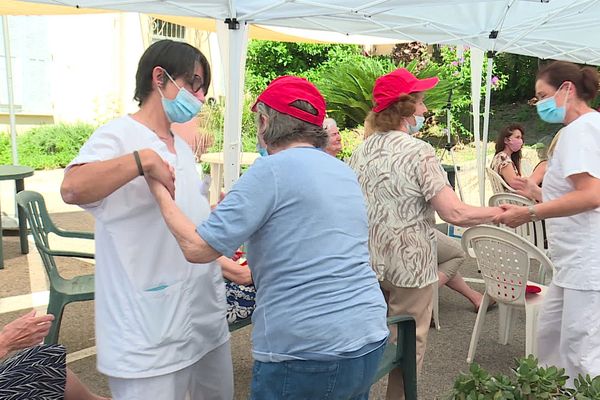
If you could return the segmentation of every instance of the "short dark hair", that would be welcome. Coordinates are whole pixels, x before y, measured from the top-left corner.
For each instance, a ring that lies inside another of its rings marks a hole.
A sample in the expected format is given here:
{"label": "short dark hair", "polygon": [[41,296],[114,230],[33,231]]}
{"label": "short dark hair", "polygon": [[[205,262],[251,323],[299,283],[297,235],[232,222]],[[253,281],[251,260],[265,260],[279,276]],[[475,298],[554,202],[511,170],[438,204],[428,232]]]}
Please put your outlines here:
{"label": "short dark hair", "polygon": [[206,95],[210,83],[211,75],[210,66],[205,56],[196,48],[186,43],[165,39],[154,43],[148,47],[140,59],[136,75],[136,86],[134,97],[140,107],[152,91],[152,72],[155,67],[159,66],[165,69],[168,74],[174,79],[185,76],[192,80],[195,72],[196,63],[201,65],[203,72],[203,85],[202,89]]}
{"label": "short dark hair", "polygon": [[588,102],[594,99],[598,93],[599,77],[597,68],[588,66],[582,67],[573,63],[562,61],[554,61],[542,67],[537,74],[537,79],[544,81],[556,89],[559,89],[562,84],[566,81],[572,82],[576,88],[577,96],[582,100]]}

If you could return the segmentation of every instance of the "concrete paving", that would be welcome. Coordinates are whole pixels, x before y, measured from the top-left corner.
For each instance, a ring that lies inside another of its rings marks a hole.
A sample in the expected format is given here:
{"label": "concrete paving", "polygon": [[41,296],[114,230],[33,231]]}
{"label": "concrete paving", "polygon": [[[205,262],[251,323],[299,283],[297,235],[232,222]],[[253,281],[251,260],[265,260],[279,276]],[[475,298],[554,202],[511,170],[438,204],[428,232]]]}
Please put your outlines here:
{"label": "concrete paving", "polygon": [[[442,288],[439,293],[441,331],[431,328],[423,372],[418,383],[419,399],[445,399],[450,391],[457,374],[468,369],[466,357],[471,334],[476,315],[469,301],[447,288]],[[18,237],[4,237],[6,268],[0,271],[0,327],[22,314],[33,305],[42,312],[46,312],[44,298],[47,287],[43,267],[33,244],[29,255],[20,255]],[[95,365],[94,314],[93,301],[67,305],[61,327],[60,342],[68,348],[68,365],[97,393],[106,396],[110,395],[106,377],[97,372]],[[490,371],[508,373],[514,364],[514,359],[524,354],[524,314],[519,315],[512,341],[506,347],[496,343],[498,324],[497,320],[498,310],[493,309],[488,312],[485,329],[481,336],[475,360]],[[59,226],[68,229],[93,230],[93,218],[78,208],[63,203],[58,191],[63,171],[52,171],[37,171],[33,177],[26,180],[26,188],[38,191],[44,195],[53,218]],[[231,340],[234,366],[236,399],[247,399],[252,365],[250,336],[251,326],[233,333]],[[62,259],[60,263],[61,272],[68,275],[93,272],[94,266],[83,261]],[[0,186],[3,211],[11,213],[12,187],[3,182]],[[468,260],[461,272],[466,278],[480,280],[474,260]],[[384,378],[374,386],[371,393],[371,399],[385,399],[386,382]],[[483,284],[471,283],[478,290],[483,291]]]}

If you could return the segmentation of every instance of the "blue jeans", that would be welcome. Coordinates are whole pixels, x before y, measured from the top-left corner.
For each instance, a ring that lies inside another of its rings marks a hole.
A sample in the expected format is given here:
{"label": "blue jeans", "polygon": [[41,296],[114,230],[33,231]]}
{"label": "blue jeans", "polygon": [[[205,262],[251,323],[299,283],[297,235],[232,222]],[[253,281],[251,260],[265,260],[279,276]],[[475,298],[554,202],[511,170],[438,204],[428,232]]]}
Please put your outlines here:
{"label": "blue jeans", "polygon": [[310,361],[254,362],[250,399],[255,400],[322,400],[326,399],[335,400],[368,400],[369,391],[385,348],[385,344],[377,349],[361,357],[331,361]]}

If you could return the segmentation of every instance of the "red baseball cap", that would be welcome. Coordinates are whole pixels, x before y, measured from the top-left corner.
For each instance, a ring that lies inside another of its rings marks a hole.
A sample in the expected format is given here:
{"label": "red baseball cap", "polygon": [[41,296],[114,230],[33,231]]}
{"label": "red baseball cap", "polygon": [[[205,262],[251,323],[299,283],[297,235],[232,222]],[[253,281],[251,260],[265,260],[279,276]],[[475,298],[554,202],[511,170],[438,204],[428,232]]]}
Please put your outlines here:
{"label": "red baseball cap", "polygon": [[421,79],[417,78],[405,68],[400,68],[378,78],[375,82],[373,90],[373,101],[374,103],[373,112],[381,112],[387,108],[398,99],[401,95],[428,90],[436,86],[440,79],[436,77]]}
{"label": "red baseball cap", "polygon": [[[272,81],[268,86],[258,97],[251,109],[255,113],[257,103],[262,102],[279,112],[289,115],[306,122],[321,127],[325,117],[326,105],[324,98],[316,87],[310,82],[304,78],[293,76],[281,76]],[[292,105],[293,101],[302,100],[307,102],[313,106],[317,111],[316,115],[300,109]]]}

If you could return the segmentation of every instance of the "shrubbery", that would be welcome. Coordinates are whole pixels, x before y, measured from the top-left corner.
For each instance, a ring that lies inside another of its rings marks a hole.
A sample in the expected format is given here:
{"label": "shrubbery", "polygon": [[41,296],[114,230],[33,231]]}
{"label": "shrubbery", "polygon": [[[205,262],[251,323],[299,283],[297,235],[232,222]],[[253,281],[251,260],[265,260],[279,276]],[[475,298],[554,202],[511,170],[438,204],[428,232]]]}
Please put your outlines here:
{"label": "shrubbery", "polygon": [[530,355],[528,357],[517,360],[511,376],[500,374],[493,376],[483,369],[476,363],[472,364],[468,373],[462,373],[456,380],[449,400],[537,400],[541,399],[582,400],[595,400],[600,399],[600,377],[580,376],[574,380],[575,388],[566,388],[567,377],[564,369],[553,366],[547,368],[539,367],[537,359]]}
{"label": "shrubbery", "polygon": [[[302,76],[313,82],[323,92],[328,104],[328,112],[337,120],[339,128],[354,128],[362,124],[367,113],[372,107],[371,93],[374,82],[377,77],[403,65],[420,77],[439,76],[441,81],[437,88],[428,92],[426,102],[433,115],[441,116],[444,112],[450,90],[452,89],[452,111],[455,116],[452,131],[469,138],[472,132],[464,126],[470,124],[469,116],[471,111],[470,80],[470,51],[467,49],[462,56],[458,56],[454,47],[444,46],[427,51],[427,47],[416,43],[398,45],[396,51],[390,56],[369,56],[363,53],[359,46],[349,45],[331,45],[284,43],[254,40],[249,43],[246,73],[246,89],[254,98],[275,77],[286,74]],[[494,66],[494,91],[502,91],[509,77],[500,67]],[[511,88],[511,93],[518,92],[533,93],[533,87],[523,90],[522,85],[528,85],[530,80],[522,79],[517,81],[517,87]],[[442,128],[436,127],[431,132],[439,134],[446,123],[445,118],[435,118],[428,121],[434,125],[439,124]],[[499,66],[514,66],[514,60],[505,55]],[[503,98],[515,98],[514,93]]]}
{"label": "shrubbery", "polygon": [[[41,125],[17,136],[17,144],[19,164],[28,166],[38,169],[64,168],[78,154],[79,150],[95,129],[93,125],[85,123],[62,124]],[[5,164],[12,164],[12,157],[10,139],[8,133],[2,133],[0,137],[0,163]]]}

